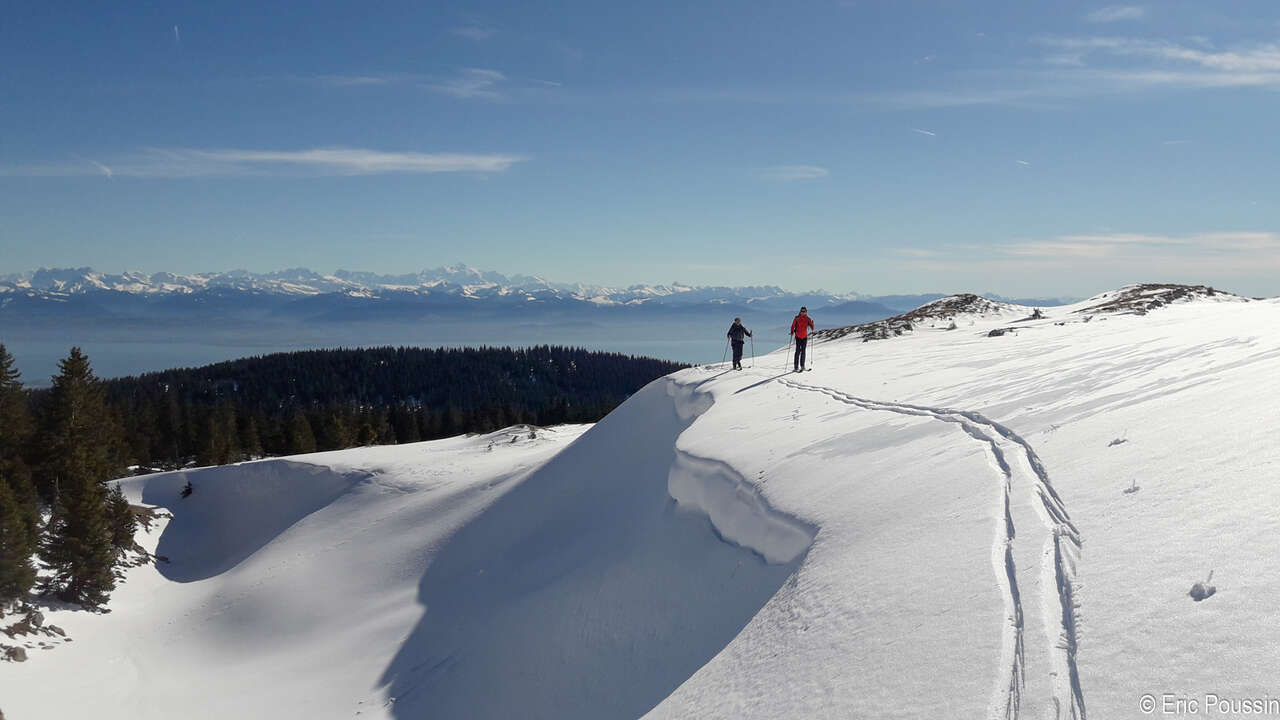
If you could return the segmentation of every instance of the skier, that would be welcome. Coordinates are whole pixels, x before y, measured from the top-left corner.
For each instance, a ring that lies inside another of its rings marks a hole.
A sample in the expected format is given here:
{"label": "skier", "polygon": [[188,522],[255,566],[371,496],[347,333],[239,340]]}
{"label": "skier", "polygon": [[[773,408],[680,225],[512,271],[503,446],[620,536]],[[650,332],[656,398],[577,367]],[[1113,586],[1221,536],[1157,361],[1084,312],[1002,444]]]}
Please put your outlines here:
{"label": "skier", "polygon": [[744,337],[753,337],[751,332],[741,324],[741,318],[736,316],[727,333],[733,349],[733,370],[742,370],[741,362],[745,340]]}
{"label": "skier", "polygon": [[802,306],[798,314],[794,319],[789,332],[795,339],[794,372],[800,372],[804,370],[807,342],[809,331],[815,327],[814,322],[807,314],[807,308]]}

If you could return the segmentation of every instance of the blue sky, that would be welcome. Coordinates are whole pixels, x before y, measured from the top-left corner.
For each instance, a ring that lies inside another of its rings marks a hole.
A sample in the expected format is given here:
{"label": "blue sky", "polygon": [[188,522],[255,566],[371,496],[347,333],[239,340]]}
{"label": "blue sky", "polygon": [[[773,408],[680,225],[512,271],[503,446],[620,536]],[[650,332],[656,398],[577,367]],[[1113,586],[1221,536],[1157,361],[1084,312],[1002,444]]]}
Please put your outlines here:
{"label": "blue sky", "polygon": [[599,283],[763,284],[873,293],[975,290],[1017,295],[1084,295],[1133,281],[1201,282],[1254,295],[1280,295],[1280,204],[1276,203],[1280,134],[1280,3],[1152,2],[1144,5],[833,1],[826,2],[298,3],[24,3],[9,9],[0,30],[0,274],[51,265],[182,272],[303,266],[397,272],[452,263]]}

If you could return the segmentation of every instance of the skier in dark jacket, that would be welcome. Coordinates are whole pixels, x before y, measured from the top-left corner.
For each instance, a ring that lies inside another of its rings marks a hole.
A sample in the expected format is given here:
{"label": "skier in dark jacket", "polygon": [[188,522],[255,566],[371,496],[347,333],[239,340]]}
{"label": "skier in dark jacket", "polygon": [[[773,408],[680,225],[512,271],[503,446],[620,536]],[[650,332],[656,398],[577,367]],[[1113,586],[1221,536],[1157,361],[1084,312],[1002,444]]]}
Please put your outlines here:
{"label": "skier in dark jacket", "polygon": [[733,350],[733,369],[737,370],[741,370],[741,360],[743,355],[744,337],[752,337],[752,333],[741,324],[741,318],[736,316],[727,333],[727,336],[730,340]]}
{"label": "skier in dark jacket", "polygon": [[794,319],[790,329],[790,334],[794,336],[795,342],[794,371],[799,372],[803,370],[805,365],[807,342],[809,331],[815,327],[814,322],[807,314],[807,308],[802,306],[798,314]]}

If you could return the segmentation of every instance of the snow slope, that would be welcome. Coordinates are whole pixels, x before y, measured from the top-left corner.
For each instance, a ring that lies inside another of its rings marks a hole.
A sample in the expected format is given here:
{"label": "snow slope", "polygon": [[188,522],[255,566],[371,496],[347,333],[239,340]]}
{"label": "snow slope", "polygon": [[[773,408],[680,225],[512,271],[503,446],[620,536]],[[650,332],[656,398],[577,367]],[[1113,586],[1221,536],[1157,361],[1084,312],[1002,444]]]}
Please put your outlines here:
{"label": "snow slope", "polygon": [[[533,440],[526,429],[401,446],[368,448],[133,478],[123,482],[130,497],[173,511],[172,521],[138,538],[171,561],[129,570],[127,581],[114,592],[107,615],[46,609],[47,620],[64,628],[75,641],[47,652],[34,651],[28,663],[0,665],[0,708],[9,720],[88,717],[145,719],[198,718],[390,718],[394,710],[378,680],[424,609],[415,601],[418,582],[445,539],[586,430],[587,425],[538,429]],[[185,500],[178,495],[189,479],[195,492]]]}
{"label": "snow slope", "polygon": [[[131,491],[176,513],[160,542],[171,564],[134,570],[106,617],[52,613],[77,642],[0,670],[0,706],[10,718],[76,716],[93,707],[96,717],[697,718],[1140,718],[1144,693],[1156,700],[1273,698],[1280,693],[1280,627],[1273,621],[1280,585],[1273,558],[1280,543],[1280,424],[1273,409],[1280,388],[1280,301],[1142,285],[1066,306],[1036,309],[955,296],[932,303],[900,323],[821,335],[809,346],[813,372],[792,374],[785,349],[760,358],[744,372],[706,365],[655,382],[571,444],[581,427],[520,440],[520,433],[311,456],[188,473],[197,493],[178,501],[179,475],[132,480]],[[70,668],[81,685],[53,694],[53,673]],[[1202,602],[1187,594],[1197,581],[1217,586]]]}

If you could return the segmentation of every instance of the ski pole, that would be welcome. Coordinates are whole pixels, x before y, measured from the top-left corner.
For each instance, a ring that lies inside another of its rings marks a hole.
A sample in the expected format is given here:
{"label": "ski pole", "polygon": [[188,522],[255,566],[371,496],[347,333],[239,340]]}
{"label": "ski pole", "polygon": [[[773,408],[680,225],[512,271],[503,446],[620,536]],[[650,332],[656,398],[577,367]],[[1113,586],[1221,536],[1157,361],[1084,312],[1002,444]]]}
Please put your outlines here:
{"label": "ski pole", "polygon": [[791,347],[792,345],[792,336],[789,335],[789,339],[787,349],[787,353],[784,360],[784,370],[786,369],[785,365],[786,361],[790,361],[794,362],[792,359]]}
{"label": "ski pole", "polygon": [[728,338],[726,338],[726,344],[725,349],[723,354],[722,352],[722,364],[724,363],[727,357],[727,353],[729,348],[729,342],[730,342]]}
{"label": "ski pole", "polygon": [[752,335],[751,340],[751,348],[752,362],[751,367],[754,368],[754,338]]}

